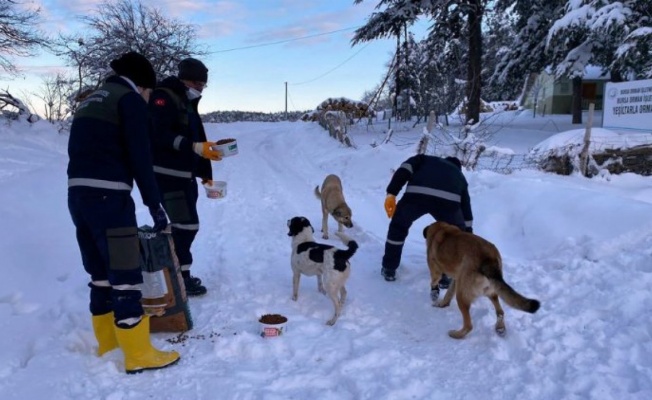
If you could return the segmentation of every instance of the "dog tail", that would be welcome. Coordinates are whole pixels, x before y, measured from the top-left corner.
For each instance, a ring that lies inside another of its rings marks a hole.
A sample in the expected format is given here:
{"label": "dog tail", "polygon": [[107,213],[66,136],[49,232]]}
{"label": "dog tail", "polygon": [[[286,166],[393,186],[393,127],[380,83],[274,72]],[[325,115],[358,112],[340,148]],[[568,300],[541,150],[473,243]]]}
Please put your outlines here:
{"label": "dog tail", "polygon": [[528,299],[517,292],[509,285],[504,281],[501,270],[496,265],[495,261],[485,261],[481,266],[479,272],[490,280],[494,287],[499,297],[512,307],[529,313],[534,313],[540,308],[540,302],[535,299]]}
{"label": "dog tail", "polygon": [[319,185],[318,184],[315,188],[314,192],[316,197],[319,199],[321,199],[321,194],[319,189]]}
{"label": "dog tail", "polygon": [[353,240],[343,233],[341,232],[336,232],[336,234],[348,248],[347,250],[336,250],[334,254],[334,258],[337,259],[349,260],[356,252],[359,247],[356,241]]}

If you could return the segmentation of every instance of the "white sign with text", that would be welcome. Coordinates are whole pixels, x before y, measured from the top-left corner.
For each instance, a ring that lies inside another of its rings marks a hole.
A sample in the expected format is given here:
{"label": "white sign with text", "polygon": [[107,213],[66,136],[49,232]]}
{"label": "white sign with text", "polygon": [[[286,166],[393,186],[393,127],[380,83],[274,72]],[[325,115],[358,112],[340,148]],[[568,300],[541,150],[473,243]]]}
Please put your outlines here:
{"label": "white sign with text", "polygon": [[652,132],[652,79],[648,80],[644,80],[615,83],[606,83],[605,90],[603,116],[603,128],[620,131]]}

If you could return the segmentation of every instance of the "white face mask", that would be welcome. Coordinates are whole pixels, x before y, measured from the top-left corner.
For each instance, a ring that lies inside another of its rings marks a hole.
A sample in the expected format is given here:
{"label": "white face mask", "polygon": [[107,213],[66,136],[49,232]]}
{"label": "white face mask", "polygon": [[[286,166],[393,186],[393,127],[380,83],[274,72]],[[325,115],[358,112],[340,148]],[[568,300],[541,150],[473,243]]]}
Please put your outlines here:
{"label": "white face mask", "polygon": [[201,92],[193,88],[189,88],[191,87],[187,88],[187,95],[190,101],[198,98],[201,97]]}

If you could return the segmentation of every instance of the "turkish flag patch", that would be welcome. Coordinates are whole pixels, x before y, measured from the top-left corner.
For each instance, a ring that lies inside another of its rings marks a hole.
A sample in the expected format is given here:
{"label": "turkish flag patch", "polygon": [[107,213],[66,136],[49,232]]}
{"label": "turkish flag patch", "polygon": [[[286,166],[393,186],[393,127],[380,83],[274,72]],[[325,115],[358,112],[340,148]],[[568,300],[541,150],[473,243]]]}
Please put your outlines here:
{"label": "turkish flag patch", "polygon": [[161,98],[157,99],[156,99],[154,103],[157,106],[165,106],[166,103],[165,99]]}

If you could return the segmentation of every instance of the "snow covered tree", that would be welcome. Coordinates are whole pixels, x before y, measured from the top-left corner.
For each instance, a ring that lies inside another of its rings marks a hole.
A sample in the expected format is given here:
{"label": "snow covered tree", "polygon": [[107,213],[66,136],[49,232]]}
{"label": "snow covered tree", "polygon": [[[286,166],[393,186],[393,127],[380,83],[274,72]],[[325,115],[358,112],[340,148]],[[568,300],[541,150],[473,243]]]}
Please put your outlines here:
{"label": "snow covered tree", "polygon": [[[376,8],[384,10],[373,13],[366,25],[358,30],[352,41],[354,45],[359,42],[385,37],[393,33],[392,29],[398,26],[399,21],[410,26],[419,16],[427,16],[433,21],[433,28],[429,35],[437,35],[438,26],[445,26],[449,31],[463,32],[468,46],[466,81],[467,96],[466,115],[467,122],[479,122],[482,84],[481,74],[482,58],[482,19],[489,0],[381,0]],[[360,3],[364,0],[354,0],[355,5]]]}
{"label": "snow covered tree", "polygon": [[[613,18],[598,18],[602,15],[611,16],[609,3],[596,10],[595,26],[600,27],[599,22],[604,20],[603,29],[607,35],[617,36],[620,32],[622,38],[615,52],[616,57],[614,62],[610,67],[613,76],[613,70],[619,70],[622,76],[638,79],[645,78],[652,78],[652,11],[649,0],[632,0],[622,2],[623,8],[620,13],[616,8]],[[621,14],[625,19],[617,17]]]}
{"label": "snow covered tree", "polygon": [[23,57],[34,55],[36,50],[41,46],[45,44],[45,38],[36,27],[40,20],[40,9],[33,10],[25,9],[16,1],[10,0],[0,0],[0,67],[6,72],[14,74],[18,71],[12,60],[13,55]]}
{"label": "snow covered tree", "polygon": [[181,59],[192,56],[197,57],[206,54],[196,43],[195,27],[164,16],[159,10],[143,5],[141,1],[117,0],[101,3],[96,14],[80,17],[87,25],[86,34],[61,36],[56,45],[56,54],[65,57],[70,65],[77,68],[80,94],[87,88],[97,87],[109,72],[109,64],[111,60],[128,51],[137,51],[149,59],[159,77],[176,74],[177,64]]}
{"label": "snow covered tree", "polygon": [[502,59],[503,55],[511,51],[512,46],[516,39],[516,34],[514,30],[514,17],[511,13],[498,12],[489,9],[486,13],[485,22],[486,28],[484,32],[483,55],[482,65],[483,99],[489,101],[513,100],[517,98],[520,94],[524,80],[523,76],[515,76],[511,75],[503,82],[499,82],[491,79],[494,72],[498,64]]}
{"label": "snow covered tree", "polygon": [[513,28],[515,35],[514,41],[507,47],[502,48],[495,67],[489,79],[489,86],[507,85],[511,82],[523,82],[532,73],[539,73],[550,64],[546,51],[546,40],[552,24],[561,15],[567,0],[496,0],[493,11],[498,14],[507,14],[514,15]]}
{"label": "snow covered tree", "polygon": [[572,101],[571,105],[572,123],[577,124],[582,123],[582,98],[581,94],[582,82],[586,67],[590,65],[592,56],[593,44],[589,38],[587,27],[579,20],[563,16],[554,22],[549,32],[546,47],[548,56],[556,77],[565,77],[571,79],[572,85]]}
{"label": "snow covered tree", "polygon": [[[405,75],[399,66],[402,61],[400,56],[401,50],[401,37],[403,33],[407,31],[407,27],[415,22],[419,15],[419,8],[415,6],[407,8],[406,0],[381,0],[375,9],[381,9],[384,5],[385,10],[372,13],[367,23],[362,27],[356,30],[352,41],[352,45],[381,38],[395,37],[397,41],[395,59],[395,74],[392,88],[394,93],[393,109],[398,116],[398,100],[402,90],[401,84],[402,82],[401,74]],[[364,1],[362,0],[354,0],[355,5]],[[400,7],[401,11],[397,12],[396,7]]]}
{"label": "snow covered tree", "polygon": [[464,87],[466,86],[465,71],[467,52],[466,40],[450,32],[446,33],[440,27],[440,35],[431,35],[422,42],[423,56],[421,62],[421,96],[420,115],[427,116],[430,111],[434,111],[438,122],[440,116],[446,116],[453,111],[463,102],[465,95]]}
{"label": "snow covered tree", "polygon": [[397,116],[404,120],[409,120],[416,107],[420,101],[420,96],[419,59],[421,50],[415,40],[413,34],[407,33],[407,39],[400,46],[396,59],[396,79],[389,83],[390,91],[397,94]]}
{"label": "snow covered tree", "polygon": [[[613,80],[632,79],[652,77],[652,16],[649,0],[627,0],[618,2],[602,0],[577,0],[568,2],[563,15],[554,22],[549,34],[551,44],[569,35],[576,36],[576,43],[568,49],[567,56],[557,68],[568,68],[569,61],[580,57],[603,68],[604,72],[610,72]],[[577,31],[582,31],[581,37],[577,38]]]}

